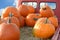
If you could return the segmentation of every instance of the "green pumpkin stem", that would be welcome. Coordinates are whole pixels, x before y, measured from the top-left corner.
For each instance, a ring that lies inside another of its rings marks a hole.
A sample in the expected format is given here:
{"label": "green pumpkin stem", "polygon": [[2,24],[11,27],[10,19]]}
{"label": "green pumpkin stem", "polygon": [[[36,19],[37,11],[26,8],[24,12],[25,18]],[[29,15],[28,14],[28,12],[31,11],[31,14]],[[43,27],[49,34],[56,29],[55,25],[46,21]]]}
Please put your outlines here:
{"label": "green pumpkin stem", "polygon": [[13,15],[11,11],[9,14],[9,17],[12,17]]}
{"label": "green pumpkin stem", "polygon": [[36,21],[39,19],[37,18],[32,18]]}
{"label": "green pumpkin stem", "polygon": [[11,23],[10,17],[8,20],[8,23]]}
{"label": "green pumpkin stem", "polygon": [[47,17],[45,23],[47,23],[48,19]]}
{"label": "green pumpkin stem", "polygon": [[9,17],[8,22],[9,23],[11,23],[11,18],[13,15],[11,11],[9,14],[10,19]]}

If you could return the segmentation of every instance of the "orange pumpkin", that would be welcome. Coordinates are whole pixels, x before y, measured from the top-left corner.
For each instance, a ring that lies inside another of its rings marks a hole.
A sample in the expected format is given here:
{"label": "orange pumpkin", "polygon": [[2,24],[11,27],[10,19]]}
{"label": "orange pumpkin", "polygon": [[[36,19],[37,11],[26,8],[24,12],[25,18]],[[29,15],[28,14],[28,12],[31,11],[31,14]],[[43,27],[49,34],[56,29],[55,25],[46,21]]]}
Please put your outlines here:
{"label": "orange pumpkin", "polygon": [[15,24],[8,22],[6,23],[4,23],[0,24],[0,40],[19,40],[20,38],[20,31],[16,24]]}
{"label": "orange pumpkin", "polygon": [[18,20],[19,19],[11,15],[13,13],[9,14],[9,17],[5,17],[4,19],[6,23],[10,18],[11,23],[12,23],[16,24],[20,29],[20,21]]}
{"label": "orange pumpkin", "polygon": [[42,17],[42,19],[41,17],[39,21],[36,21],[38,22],[34,25],[37,25],[41,23],[44,23],[47,18],[47,24],[48,23],[52,24],[51,23],[51,22],[48,18],[44,17]]}
{"label": "orange pumpkin", "polygon": [[29,11],[28,7],[25,5],[20,5],[18,9],[19,13],[20,14],[25,17],[28,15]]}
{"label": "orange pumpkin", "polygon": [[34,7],[30,6],[28,6],[29,12],[30,13],[34,13],[35,11]]}
{"label": "orange pumpkin", "polygon": [[58,26],[58,21],[57,17],[49,17],[49,19],[51,22],[55,27],[56,29]]}
{"label": "orange pumpkin", "polygon": [[9,6],[10,7],[6,7],[5,10],[3,10],[1,18],[3,18],[8,17],[10,12],[16,17],[19,18],[20,15],[15,7]]}
{"label": "orange pumpkin", "polygon": [[0,24],[4,22],[4,21],[5,20],[0,18]]}
{"label": "orange pumpkin", "polygon": [[20,16],[19,20],[21,25],[19,26],[23,27],[25,24],[25,18],[22,16]]}
{"label": "orange pumpkin", "polygon": [[50,17],[54,16],[54,13],[52,9],[47,5],[43,6],[40,10],[40,14],[44,17]]}
{"label": "orange pumpkin", "polygon": [[[33,34],[35,37],[44,38],[48,38],[52,36],[55,32],[55,29],[54,25],[53,25],[49,22],[47,18],[43,18],[43,19],[39,20],[41,19],[38,19],[33,29]],[[41,20],[45,19],[46,20],[42,21]]]}
{"label": "orange pumpkin", "polygon": [[26,18],[26,25],[28,26],[32,26],[33,27],[38,19],[42,17],[40,14],[29,14]]}

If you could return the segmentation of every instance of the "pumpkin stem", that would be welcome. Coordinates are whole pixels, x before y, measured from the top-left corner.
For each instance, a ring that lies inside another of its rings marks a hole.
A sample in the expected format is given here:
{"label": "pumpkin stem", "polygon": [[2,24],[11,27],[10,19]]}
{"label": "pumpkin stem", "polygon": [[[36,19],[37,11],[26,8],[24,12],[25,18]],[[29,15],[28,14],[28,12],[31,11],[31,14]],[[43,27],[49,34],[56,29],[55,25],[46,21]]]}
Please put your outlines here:
{"label": "pumpkin stem", "polygon": [[36,14],[36,16],[39,16],[39,14]]}
{"label": "pumpkin stem", "polygon": [[10,18],[9,18],[7,23],[11,23],[11,22]]}
{"label": "pumpkin stem", "polygon": [[45,23],[47,23],[48,19],[47,17]]}
{"label": "pumpkin stem", "polygon": [[46,10],[46,8],[41,8],[44,10]]}
{"label": "pumpkin stem", "polygon": [[[45,8],[43,8],[41,9],[46,10],[46,7],[43,7]],[[46,4],[45,2],[44,6],[48,5]]]}
{"label": "pumpkin stem", "polygon": [[32,18],[36,21],[39,19],[37,18]]}
{"label": "pumpkin stem", "polygon": [[12,17],[13,15],[11,11],[9,14],[9,17]]}
{"label": "pumpkin stem", "polygon": [[9,15],[10,18],[9,18],[7,23],[11,23],[11,17],[13,16],[12,12],[10,12]]}

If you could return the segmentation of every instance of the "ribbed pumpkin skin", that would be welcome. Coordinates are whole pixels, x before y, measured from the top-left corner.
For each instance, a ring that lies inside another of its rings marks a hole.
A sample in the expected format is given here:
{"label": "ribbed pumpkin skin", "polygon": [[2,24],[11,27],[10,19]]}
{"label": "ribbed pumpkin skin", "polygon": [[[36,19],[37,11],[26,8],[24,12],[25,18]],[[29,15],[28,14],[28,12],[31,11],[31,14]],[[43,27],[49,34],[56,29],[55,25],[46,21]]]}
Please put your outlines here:
{"label": "ribbed pumpkin skin", "polygon": [[0,18],[0,24],[4,22],[5,22],[5,20]]}
{"label": "ribbed pumpkin skin", "polygon": [[40,21],[44,19],[39,20],[41,19],[38,19],[33,29],[33,34],[35,37],[42,38],[51,38],[49,37],[53,36],[54,32],[55,34],[55,29],[54,24],[53,26],[50,22],[46,22],[48,23],[45,22],[49,20],[46,20],[46,17],[44,21]]}
{"label": "ribbed pumpkin skin", "polygon": [[24,27],[25,23],[25,18],[22,16],[20,16],[19,20],[21,25],[20,26],[20,27]]}
{"label": "ribbed pumpkin skin", "polygon": [[30,13],[35,13],[35,11],[34,7],[30,6],[28,6],[29,12]]}
{"label": "ribbed pumpkin skin", "polygon": [[48,18],[55,27],[56,29],[58,26],[58,18],[56,17],[50,17]]}
{"label": "ribbed pumpkin skin", "polygon": [[10,23],[2,23],[0,26],[0,40],[19,40],[20,38],[20,31],[16,24]]}
{"label": "ribbed pumpkin skin", "polygon": [[40,14],[29,14],[26,18],[26,25],[29,26],[33,27],[38,19],[42,17]]}
{"label": "ribbed pumpkin skin", "polygon": [[20,28],[20,24],[21,26],[19,19],[15,17],[5,17],[4,19],[6,23],[10,18],[11,23],[13,23],[17,25],[18,27],[19,28]]}
{"label": "ribbed pumpkin skin", "polygon": [[29,10],[27,6],[25,5],[21,5],[17,8],[19,12],[19,14],[20,14],[24,17],[25,17],[29,14]]}
{"label": "ribbed pumpkin skin", "polygon": [[2,18],[8,17],[10,12],[14,15],[13,16],[17,17],[18,19],[20,15],[21,14],[19,14],[17,9],[15,7],[9,6],[10,7],[6,7],[3,11],[1,17]]}
{"label": "ribbed pumpkin skin", "polygon": [[47,23],[50,23],[51,25],[51,22],[48,18],[44,17],[40,18],[39,17],[39,21],[38,19],[36,24],[45,23],[47,18]]}
{"label": "ribbed pumpkin skin", "polygon": [[39,12],[40,12],[40,14],[44,17],[50,17],[54,16],[54,13],[52,9],[47,5],[46,5],[42,7]]}

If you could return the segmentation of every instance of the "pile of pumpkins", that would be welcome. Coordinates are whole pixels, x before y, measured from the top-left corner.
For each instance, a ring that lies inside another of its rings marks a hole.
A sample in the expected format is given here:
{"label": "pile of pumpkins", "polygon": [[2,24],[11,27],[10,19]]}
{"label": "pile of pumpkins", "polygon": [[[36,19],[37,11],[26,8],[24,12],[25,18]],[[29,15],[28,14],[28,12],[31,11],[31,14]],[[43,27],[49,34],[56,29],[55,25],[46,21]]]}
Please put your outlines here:
{"label": "pile of pumpkins", "polygon": [[22,27],[26,26],[33,27],[33,34],[35,37],[44,38],[49,38],[54,34],[56,29],[58,26],[58,20],[53,11],[48,5],[46,5],[41,8],[40,7],[39,13],[35,13],[35,11],[34,7],[25,5],[21,5],[17,8],[10,6],[6,7],[3,11],[0,19],[0,40],[19,40],[20,38],[20,30],[18,30]]}

